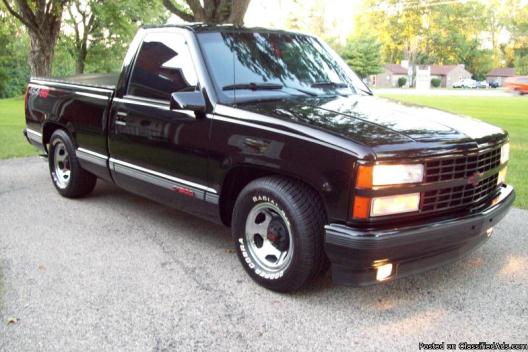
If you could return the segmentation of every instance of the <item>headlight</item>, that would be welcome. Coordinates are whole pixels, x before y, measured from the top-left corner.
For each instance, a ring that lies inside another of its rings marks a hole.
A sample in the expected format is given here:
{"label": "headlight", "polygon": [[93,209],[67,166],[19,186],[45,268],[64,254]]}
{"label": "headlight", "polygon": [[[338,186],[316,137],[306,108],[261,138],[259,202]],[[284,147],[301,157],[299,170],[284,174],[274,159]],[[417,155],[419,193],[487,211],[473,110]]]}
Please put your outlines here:
{"label": "headlight", "polygon": [[393,214],[411,212],[419,210],[420,193],[413,193],[409,194],[382,197],[372,198],[371,208],[370,217],[389,215]]}
{"label": "headlight", "polygon": [[369,188],[373,186],[393,185],[413,183],[418,183],[423,181],[424,167],[422,164],[410,164],[408,165],[384,165],[364,166],[360,166],[358,172],[356,186],[362,188]]}
{"label": "headlight", "polygon": [[503,145],[501,149],[501,156],[500,163],[502,164],[506,163],[509,159],[510,151],[510,143],[507,143]]}

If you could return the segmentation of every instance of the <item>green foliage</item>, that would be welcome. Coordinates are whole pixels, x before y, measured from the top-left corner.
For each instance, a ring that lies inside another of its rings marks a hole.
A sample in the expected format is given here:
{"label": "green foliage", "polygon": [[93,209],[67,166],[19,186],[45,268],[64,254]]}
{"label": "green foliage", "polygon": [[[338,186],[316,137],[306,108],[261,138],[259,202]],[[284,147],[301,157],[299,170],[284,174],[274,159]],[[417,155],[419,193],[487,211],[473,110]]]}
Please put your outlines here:
{"label": "green foliage", "polygon": [[[82,11],[86,10],[89,15],[93,14],[96,19],[95,26],[91,29],[87,38],[87,54],[85,64],[85,72],[114,72],[119,70],[129,44],[139,27],[145,24],[160,24],[165,23],[169,15],[160,1],[136,0],[125,1],[115,0],[90,0],[86,1],[72,0],[70,6],[79,7]],[[22,95],[30,75],[30,69],[28,63],[28,54],[30,50],[29,36],[21,23],[8,13],[0,1],[0,98]],[[57,43],[52,68],[52,75],[58,77],[68,76],[75,73],[78,54],[78,49],[74,29],[77,25],[82,38],[82,31],[79,13],[75,7],[73,11],[75,18],[70,18],[65,14],[64,25],[70,29],[62,32]]]}
{"label": "green foliage", "polygon": [[344,49],[344,45],[340,42],[339,38],[338,38],[334,36],[328,36],[323,34],[323,35],[320,36],[325,42],[329,46],[336,52],[338,53],[342,53]]}
{"label": "green foliage", "polygon": [[13,17],[7,15],[2,6],[0,6],[0,98],[10,97],[23,94],[27,81],[30,75],[30,70],[27,61],[27,54],[29,51],[29,40],[27,34]]}
{"label": "green foliage", "polygon": [[405,77],[400,77],[399,79],[398,77],[397,84],[399,88],[401,88],[406,85],[407,81],[407,78]]}
{"label": "green foliage", "polygon": [[72,48],[73,44],[70,37],[64,36],[60,36],[56,46],[53,64],[52,65],[52,77],[65,77],[74,74],[75,70],[75,59],[72,55]]}
{"label": "green foliage", "polygon": [[[77,37],[75,32],[61,38],[58,45],[58,56],[65,65],[54,65],[54,74],[66,75],[74,73],[77,60],[83,60],[81,53],[84,38],[87,52],[84,61],[86,73],[93,73],[114,72],[120,70],[124,56],[132,39],[138,28],[145,24],[160,24],[165,23],[169,15],[161,3],[157,1],[137,0],[124,1],[116,0],[92,0],[85,2],[78,0],[72,0],[70,11],[74,17],[69,16],[66,20],[67,24],[78,30],[79,36]],[[93,25],[87,26],[89,19],[93,16]],[[88,36],[83,38],[84,31],[88,31]],[[82,15],[86,16],[84,24],[82,20]]]}
{"label": "green foliage", "polygon": [[484,80],[487,74],[493,67],[493,54],[491,50],[485,49],[479,49],[479,43],[476,39],[471,41],[460,42],[456,53],[459,63],[463,63],[468,71],[472,73],[474,79],[479,80]]}
{"label": "green foliage", "polygon": [[528,75],[528,55],[523,55],[525,56],[518,55],[515,59],[515,65],[516,73],[519,75]]}
{"label": "green foliage", "polygon": [[363,36],[362,37],[350,38],[341,53],[342,57],[344,58],[348,65],[352,67],[352,68],[360,78],[364,78],[370,75],[377,74],[383,72],[383,67],[381,61],[380,49],[381,45],[378,41],[371,37]]}
{"label": "green foliage", "polygon": [[[493,67],[499,66],[502,58],[507,60],[500,65],[513,63],[513,48],[528,48],[528,6],[522,4],[521,0],[510,0],[506,1],[492,0],[485,2],[477,0],[455,1],[421,0],[418,5],[395,0],[364,0],[364,10],[356,21],[358,33],[368,33],[379,39],[381,43],[382,63],[395,63],[407,58],[411,64],[464,64],[467,70],[471,72],[476,79],[482,80]],[[513,35],[511,41],[502,47],[499,38],[504,27]],[[492,50],[482,49],[483,35],[489,37],[493,46]]]}
{"label": "green foliage", "polygon": [[441,84],[441,79],[436,78],[432,78],[431,81],[431,86],[435,88],[439,88]]}

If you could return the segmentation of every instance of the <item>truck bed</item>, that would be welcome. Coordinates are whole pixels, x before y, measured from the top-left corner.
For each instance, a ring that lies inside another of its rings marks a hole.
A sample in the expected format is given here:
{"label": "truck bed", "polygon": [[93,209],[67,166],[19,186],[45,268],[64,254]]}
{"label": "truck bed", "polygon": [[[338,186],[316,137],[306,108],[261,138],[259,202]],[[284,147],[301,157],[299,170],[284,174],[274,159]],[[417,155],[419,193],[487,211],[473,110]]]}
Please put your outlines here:
{"label": "truck bed", "polygon": [[[45,151],[46,138],[50,138],[45,131],[47,125],[61,126],[76,136],[76,144],[78,148],[89,150],[94,153],[102,155],[108,155],[106,136],[107,122],[106,116],[108,112],[117,83],[118,74],[86,74],[59,78],[46,78],[32,77],[28,86],[26,98],[26,133],[32,144]],[[99,167],[106,173],[106,165]]]}
{"label": "truck bed", "polygon": [[103,74],[83,74],[64,77],[59,78],[37,77],[31,77],[34,81],[38,80],[50,82],[55,82],[59,83],[72,84],[97,88],[102,88],[114,90],[117,84],[119,77],[119,73],[107,73]]}

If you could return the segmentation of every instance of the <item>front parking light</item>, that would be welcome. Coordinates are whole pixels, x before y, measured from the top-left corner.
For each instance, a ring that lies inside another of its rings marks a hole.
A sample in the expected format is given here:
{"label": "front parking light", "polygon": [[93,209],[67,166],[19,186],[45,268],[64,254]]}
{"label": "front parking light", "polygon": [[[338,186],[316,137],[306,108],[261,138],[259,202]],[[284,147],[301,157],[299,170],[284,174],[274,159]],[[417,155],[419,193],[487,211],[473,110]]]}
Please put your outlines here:
{"label": "front parking light", "polygon": [[367,197],[359,196],[354,197],[353,214],[352,213],[354,219],[365,219],[372,217],[382,216],[403,213],[413,212],[419,210],[420,197],[420,193],[412,193],[410,194],[406,194],[371,198]]}
{"label": "front parking light", "polygon": [[419,210],[420,193],[413,193],[411,194],[407,194],[391,196],[380,197],[372,198],[371,210],[370,215],[372,217],[396,214],[401,213],[413,212]]}

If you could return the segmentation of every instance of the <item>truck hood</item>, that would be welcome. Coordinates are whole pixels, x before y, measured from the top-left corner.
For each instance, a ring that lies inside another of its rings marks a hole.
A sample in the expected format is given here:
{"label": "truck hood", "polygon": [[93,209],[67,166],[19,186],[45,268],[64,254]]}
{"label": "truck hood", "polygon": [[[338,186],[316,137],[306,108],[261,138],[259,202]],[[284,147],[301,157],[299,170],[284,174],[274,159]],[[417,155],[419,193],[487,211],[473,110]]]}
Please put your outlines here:
{"label": "truck hood", "polygon": [[434,109],[395,102],[383,98],[355,95],[357,96],[307,99],[290,99],[277,101],[250,103],[239,106],[240,109],[293,122],[309,125],[318,129],[370,147],[379,155],[392,156],[399,152],[407,154],[410,150],[433,151],[438,154],[438,149],[448,152],[454,149],[467,150],[498,143],[507,138],[506,132],[500,128],[472,118],[453,114]]}

